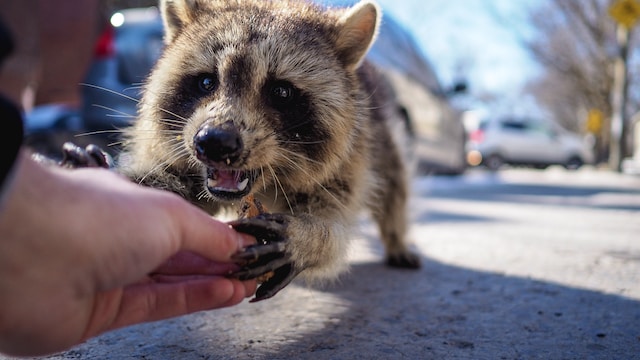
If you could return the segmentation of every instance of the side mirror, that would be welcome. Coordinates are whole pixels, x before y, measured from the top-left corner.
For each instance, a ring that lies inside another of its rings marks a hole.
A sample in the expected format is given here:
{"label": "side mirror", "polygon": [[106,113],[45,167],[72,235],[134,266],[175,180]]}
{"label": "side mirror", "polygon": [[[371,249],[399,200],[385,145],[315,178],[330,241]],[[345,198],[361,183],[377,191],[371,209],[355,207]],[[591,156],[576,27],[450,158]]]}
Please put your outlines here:
{"label": "side mirror", "polygon": [[466,93],[468,89],[468,84],[464,81],[459,81],[454,84],[451,88],[446,91],[447,96],[451,96],[458,95]]}

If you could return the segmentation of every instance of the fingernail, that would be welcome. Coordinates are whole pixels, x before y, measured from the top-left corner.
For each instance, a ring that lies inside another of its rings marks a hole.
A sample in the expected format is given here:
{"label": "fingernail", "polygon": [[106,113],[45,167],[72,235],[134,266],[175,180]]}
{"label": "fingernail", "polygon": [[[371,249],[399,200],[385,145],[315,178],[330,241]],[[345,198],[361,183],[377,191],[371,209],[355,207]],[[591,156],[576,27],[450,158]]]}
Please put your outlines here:
{"label": "fingernail", "polygon": [[245,234],[239,233],[241,239],[240,242],[241,248],[243,248],[256,244],[256,240],[253,236]]}

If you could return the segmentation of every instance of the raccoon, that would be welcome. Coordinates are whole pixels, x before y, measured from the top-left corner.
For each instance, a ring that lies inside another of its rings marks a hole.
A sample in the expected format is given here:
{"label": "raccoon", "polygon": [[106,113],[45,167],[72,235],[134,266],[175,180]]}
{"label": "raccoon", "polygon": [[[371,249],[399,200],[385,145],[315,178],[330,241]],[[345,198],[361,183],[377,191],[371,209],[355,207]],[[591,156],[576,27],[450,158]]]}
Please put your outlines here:
{"label": "raccoon", "polygon": [[370,1],[363,1],[349,8],[331,8],[300,1],[231,0],[160,0],[160,7],[165,27],[165,48],[144,87],[137,121],[126,133],[123,152],[119,158],[119,170],[139,183],[177,193],[213,215],[237,208],[246,195],[251,194],[269,209],[269,213],[230,222],[236,230],[254,235],[260,242],[238,254],[236,259],[245,265],[232,276],[247,280],[273,271],[273,276],[259,287],[253,301],[271,298],[299,275],[307,279],[332,279],[346,269],[347,246],[361,211],[368,209],[379,226],[388,266],[414,268],[420,267],[420,257],[410,251],[406,240],[409,169],[397,128],[403,124],[392,95],[380,72],[365,60],[365,55],[376,37],[381,16],[379,6]]}

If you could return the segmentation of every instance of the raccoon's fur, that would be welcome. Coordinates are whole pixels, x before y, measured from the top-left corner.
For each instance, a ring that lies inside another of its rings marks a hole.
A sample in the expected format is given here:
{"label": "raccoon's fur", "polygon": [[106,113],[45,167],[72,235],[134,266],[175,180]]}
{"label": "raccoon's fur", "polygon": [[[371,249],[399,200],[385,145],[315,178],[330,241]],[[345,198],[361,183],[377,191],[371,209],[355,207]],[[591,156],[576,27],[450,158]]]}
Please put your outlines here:
{"label": "raccoon's fur", "polygon": [[409,251],[406,244],[408,183],[407,167],[399,140],[391,129],[403,123],[379,73],[363,59],[377,33],[381,12],[375,3],[364,1],[348,9],[329,9],[298,1],[229,0],[162,0],[160,4],[166,30],[164,51],[145,86],[137,122],[128,132],[120,170],[142,184],[175,192],[212,214],[239,206],[242,197],[252,192],[265,206],[270,213],[232,223],[237,230],[253,234],[263,240],[238,258],[258,257],[235,275],[241,278],[253,278],[274,270],[275,276],[260,286],[255,301],[273,296],[299,274],[308,278],[333,278],[344,269],[348,242],[361,210],[368,208],[379,225],[389,265],[414,268],[419,266],[419,257]]}

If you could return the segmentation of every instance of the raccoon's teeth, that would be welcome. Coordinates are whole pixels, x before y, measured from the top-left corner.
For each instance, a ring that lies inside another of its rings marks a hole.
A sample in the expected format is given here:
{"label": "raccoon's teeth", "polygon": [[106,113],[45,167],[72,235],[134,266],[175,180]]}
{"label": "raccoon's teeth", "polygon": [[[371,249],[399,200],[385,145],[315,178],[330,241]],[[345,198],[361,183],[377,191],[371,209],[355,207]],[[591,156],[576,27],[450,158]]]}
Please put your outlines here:
{"label": "raccoon's teeth", "polygon": [[245,178],[244,180],[238,183],[237,188],[240,191],[244,191],[246,188],[248,184],[249,180],[249,178]]}
{"label": "raccoon's teeth", "polygon": [[209,178],[207,180],[207,186],[210,188],[215,188],[217,186],[218,182],[219,181]]}

